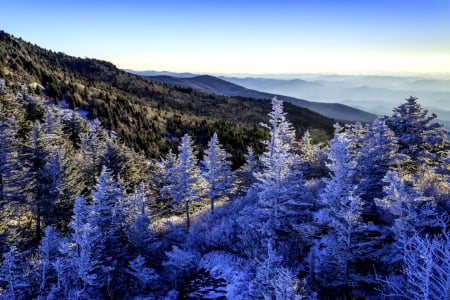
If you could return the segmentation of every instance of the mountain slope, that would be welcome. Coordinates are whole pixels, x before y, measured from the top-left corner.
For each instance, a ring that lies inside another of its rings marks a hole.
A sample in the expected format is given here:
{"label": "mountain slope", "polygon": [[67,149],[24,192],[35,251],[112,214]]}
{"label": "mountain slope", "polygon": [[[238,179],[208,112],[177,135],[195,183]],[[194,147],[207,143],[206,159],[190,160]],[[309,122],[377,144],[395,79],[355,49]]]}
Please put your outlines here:
{"label": "mountain slope", "polygon": [[[271,110],[270,101],[260,101],[243,97],[230,97],[201,92],[190,88],[169,86],[118,69],[111,63],[94,59],[82,59],[43,49],[14,37],[4,32],[0,32],[0,76],[11,89],[20,92],[25,88],[36,97],[49,98],[56,102],[63,100],[73,108],[87,110],[89,118],[98,118],[105,127],[118,133],[125,143],[154,157],[162,155],[170,148],[176,148],[180,137],[186,132],[193,135],[197,143],[205,145],[214,131],[218,132],[219,138],[229,152],[233,154],[234,163],[238,164],[242,162],[245,145],[250,145],[258,149],[262,147],[260,140],[265,137],[264,131],[259,128],[258,123],[268,121],[267,113]],[[334,121],[311,111],[286,103],[285,109],[299,136],[308,128],[319,140],[323,140],[332,133]]]}
{"label": "mountain slope", "polygon": [[[190,77],[176,77],[164,75],[157,76],[144,76],[155,81],[182,87],[187,87],[210,93],[214,93],[218,95],[236,96],[240,96],[258,99],[267,99],[276,96],[283,101],[288,102],[300,107],[306,108],[333,119],[350,122],[360,121],[361,122],[372,122],[376,117],[376,115],[352,107],[337,103],[331,103],[313,102],[277,94],[262,92],[246,88],[237,84],[227,81],[227,77],[219,78],[206,75]],[[270,85],[270,79],[263,79],[265,83]],[[274,84],[278,84],[279,80],[273,80]],[[298,85],[300,80],[295,80]],[[310,85],[306,80],[304,83]]]}

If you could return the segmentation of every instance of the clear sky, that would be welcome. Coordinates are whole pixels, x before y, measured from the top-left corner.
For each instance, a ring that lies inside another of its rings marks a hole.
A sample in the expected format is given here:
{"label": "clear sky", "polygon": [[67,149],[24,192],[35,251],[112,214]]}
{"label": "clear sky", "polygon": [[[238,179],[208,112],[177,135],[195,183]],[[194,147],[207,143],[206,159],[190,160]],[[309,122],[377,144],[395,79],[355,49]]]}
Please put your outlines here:
{"label": "clear sky", "polygon": [[0,29],[46,48],[76,56],[103,59],[113,62],[119,67],[140,70],[164,70],[182,72],[211,73],[317,73],[395,73],[399,72],[428,73],[439,72],[450,73],[450,0],[307,0],[276,0],[272,1],[218,0],[201,1],[179,0],[66,1],[62,0],[0,0]]}

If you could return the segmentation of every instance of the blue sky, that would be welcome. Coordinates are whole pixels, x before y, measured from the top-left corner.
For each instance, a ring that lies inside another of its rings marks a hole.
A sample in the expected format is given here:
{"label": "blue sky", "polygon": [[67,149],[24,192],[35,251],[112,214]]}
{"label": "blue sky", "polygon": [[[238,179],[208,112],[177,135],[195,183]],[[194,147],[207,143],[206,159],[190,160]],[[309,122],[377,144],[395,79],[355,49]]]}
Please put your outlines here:
{"label": "blue sky", "polygon": [[187,0],[145,1],[50,1],[6,1],[0,0],[0,29],[46,48],[81,57],[90,57],[108,60],[122,68],[180,71],[203,73],[306,73],[311,72],[340,73],[417,73],[450,72],[450,0],[418,0],[302,1],[248,1],[240,0],[214,1],[191,1]]}

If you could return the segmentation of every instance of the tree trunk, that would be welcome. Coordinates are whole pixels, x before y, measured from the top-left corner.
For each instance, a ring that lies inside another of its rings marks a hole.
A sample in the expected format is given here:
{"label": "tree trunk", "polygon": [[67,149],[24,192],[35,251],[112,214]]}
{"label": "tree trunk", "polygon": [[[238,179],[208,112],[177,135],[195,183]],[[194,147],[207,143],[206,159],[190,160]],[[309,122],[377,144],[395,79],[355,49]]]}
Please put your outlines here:
{"label": "tree trunk", "polygon": [[186,221],[186,231],[189,231],[190,227],[190,222],[189,205],[189,201],[186,201],[185,204]]}

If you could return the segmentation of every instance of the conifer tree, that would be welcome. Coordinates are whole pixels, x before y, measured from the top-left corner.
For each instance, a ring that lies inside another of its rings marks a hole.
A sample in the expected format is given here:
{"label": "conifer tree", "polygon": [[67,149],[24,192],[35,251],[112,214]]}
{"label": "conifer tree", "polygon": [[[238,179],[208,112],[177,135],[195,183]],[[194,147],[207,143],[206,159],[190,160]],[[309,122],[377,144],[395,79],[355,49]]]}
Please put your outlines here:
{"label": "conifer tree", "polygon": [[286,115],[283,111],[282,101],[272,98],[272,110],[269,114],[270,119],[268,124],[262,124],[269,130],[270,140],[265,142],[267,149],[259,158],[261,165],[261,171],[255,174],[258,183],[256,185],[260,191],[259,196],[260,204],[265,210],[269,210],[274,219],[278,221],[279,217],[280,205],[284,202],[292,198],[292,193],[297,185],[302,182],[302,175],[298,172],[298,159],[294,152],[295,136],[295,132],[291,125],[286,119]]}
{"label": "conifer tree", "polygon": [[410,97],[398,107],[394,109],[394,114],[386,120],[386,124],[394,131],[395,135],[398,139],[399,153],[406,155],[411,159],[403,163],[405,169],[414,172],[425,166],[435,167],[439,165],[444,158],[440,156],[445,153],[445,149],[449,149],[450,145],[446,138],[447,134],[442,125],[433,121],[437,117],[435,114],[429,115],[427,110],[422,108],[415,97]]}
{"label": "conifer tree", "polygon": [[259,172],[259,163],[252,147],[247,147],[247,153],[243,156],[245,156],[245,162],[237,171],[237,175],[239,180],[238,184],[240,189],[244,191],[253,185],[256,179],[255,174]]}
{"label": "conifer tree", "polygon": [[168,193],[175,202],[184,206],[186,217],[186,230],[189,230],[190,226],[190,203],[193,201],[199,201],[203,193],[205,186],[204,180],[201,176],[200,171],[197,165],[198,161],[194,153],[191,137],[186,134],[182,137],[182,141],[178,149],[179,150],[178,161],[174,167],[168,170],[168,174],[169,184],[164,187],[162,191],[164,193]]}
{"label": "conifer tree", "polygon": [[211,212],[214,213],[214,204],[216,199],[222,196],[225,196],[229,194],[234,184],[234,180],[229,159],[231,156],[224,150],[220,144],[216,133],[214,133],[211,139],[208,143],[208,148],[205,154],[203,161],[201,162],[204,168],[203,177],[205,179],[207,187],[207,196],[209,197],[211,205]]}
{"label": "conifer tree", "polygon": [[81,140],[80,149],[81,155],[80,160],[82,177],[84,186],[83,191],[83,196],[89,196],[91,190],[94,186],[102,168],[102,158],[106,150],[105,147],[105,136],[99,121],[95,120],[93,124],[89,127],[89,131],[81,133],[80,140]]}

